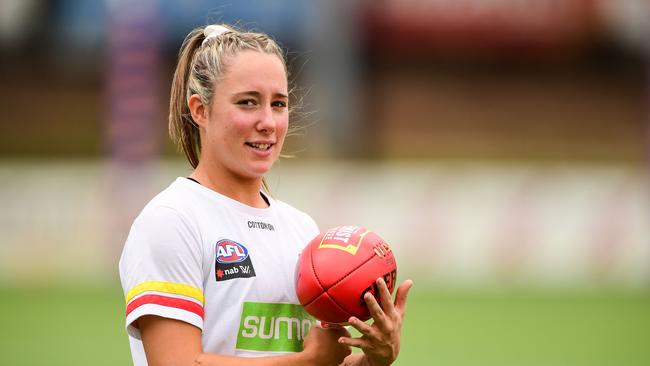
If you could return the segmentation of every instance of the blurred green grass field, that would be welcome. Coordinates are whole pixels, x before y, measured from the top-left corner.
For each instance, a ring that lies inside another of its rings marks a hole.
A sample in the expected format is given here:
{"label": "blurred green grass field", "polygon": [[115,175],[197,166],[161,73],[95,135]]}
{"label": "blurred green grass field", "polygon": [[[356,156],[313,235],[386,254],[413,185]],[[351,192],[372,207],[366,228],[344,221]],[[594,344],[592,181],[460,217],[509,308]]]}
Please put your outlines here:
{"label": "blurred green grass field", "polygon": [[[453,290],[417,285],[410,296],[406,322],[403,329],[402,351],[398,365],[477,366],[519,366],[650,365],[650,293],[615,290],[599,290],[549,291],[480,289],[476,290]],[[15,288],[5,286],[0,288],[0,365],[97,365],[129,365],[131,361],[123,325],[123,303],[121,290],[117,288],[93,287]]]}

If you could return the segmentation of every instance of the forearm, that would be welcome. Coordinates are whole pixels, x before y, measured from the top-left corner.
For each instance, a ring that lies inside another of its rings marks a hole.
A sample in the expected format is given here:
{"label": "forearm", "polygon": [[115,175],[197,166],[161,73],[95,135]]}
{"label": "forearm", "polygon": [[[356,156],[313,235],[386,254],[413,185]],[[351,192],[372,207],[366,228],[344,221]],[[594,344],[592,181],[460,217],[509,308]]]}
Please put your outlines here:
{"label": "forearm", "polygon": [[[262,366],[294,366],[305,365],[309,366],[316,365],[320,358],[324,357],[317,352],[323,347],[316,347],[317,343],[299,352],[278,356],[248,358],[203,352],[201,345],[201,330],[187,323],[171,319],[154,316],[144,316],[138,320],[148,363],[151,366],[181,365],[186,366],[222,366],[239,365]],[[341,360],[348,354],[345,354],[329,364],[336,364],[337,360]],[[318,364],[325,364],[319,361]]]}
{"label": "forearm", "polygon": [[309,366],[315,364],[309,355],[302,352],[290,354],[279,356],[264,357],[248,358],[205,353],[200,354],[196,359],[194,363],[195,366],[237,366],[241,365],[252,366],[297,366],[304,365]]}

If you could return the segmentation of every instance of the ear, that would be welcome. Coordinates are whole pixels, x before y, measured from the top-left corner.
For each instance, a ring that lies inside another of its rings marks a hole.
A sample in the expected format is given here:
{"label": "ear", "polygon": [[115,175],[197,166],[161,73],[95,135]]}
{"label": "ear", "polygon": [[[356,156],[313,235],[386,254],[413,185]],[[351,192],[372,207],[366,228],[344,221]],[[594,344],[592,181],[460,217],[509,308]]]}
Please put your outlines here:
{"label": "ear", "polygon": [[207,124],[208,118],[208,112],[206,106],[202,103],[201,99],[198,94],[193,94],[188,101],[188,105],[192,118],[195,122],[200,128],[205,128]]}

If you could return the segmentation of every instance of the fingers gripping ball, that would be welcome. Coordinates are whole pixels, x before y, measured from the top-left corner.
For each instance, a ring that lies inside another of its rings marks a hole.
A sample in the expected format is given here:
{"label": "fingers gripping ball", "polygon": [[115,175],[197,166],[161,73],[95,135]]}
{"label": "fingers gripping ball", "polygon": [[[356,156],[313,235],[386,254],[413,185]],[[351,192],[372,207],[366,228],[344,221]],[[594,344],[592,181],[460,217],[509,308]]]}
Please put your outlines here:
{"label": "fingers gripping ball", "polygon": [[299,301],[310,314],[322,321],[330,323],[346,323],[351,315],[365,321],[371,317],[363,298],[365,292],[371,292],[379,302],[376,279],[383,277],[392,295],[396,279],[396,260],[388,244],[378,235],[362,227],[352,226],[339,226],[322,233],[313,239],[303,250],[298,263],[296,289]]}

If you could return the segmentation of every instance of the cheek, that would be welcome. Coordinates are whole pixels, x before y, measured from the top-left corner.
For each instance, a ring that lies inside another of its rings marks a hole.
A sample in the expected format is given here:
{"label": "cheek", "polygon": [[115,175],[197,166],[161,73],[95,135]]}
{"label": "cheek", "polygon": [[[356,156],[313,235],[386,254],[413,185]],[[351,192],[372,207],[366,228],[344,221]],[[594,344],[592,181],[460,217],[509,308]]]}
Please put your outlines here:
{"label": "cheek", "polygon": [[249,114],[236,111],[231,113],[226,117],[228,122],[226,127],[229,131],[230,134],[245,135],[255,123],[255,118],[250,114]]}
{"label": "cheek", "polygon": [[285,113],[277,119],[276,120],[276,132],[278,136],[284,138],[286,135],[288,128],[288,115]]}

